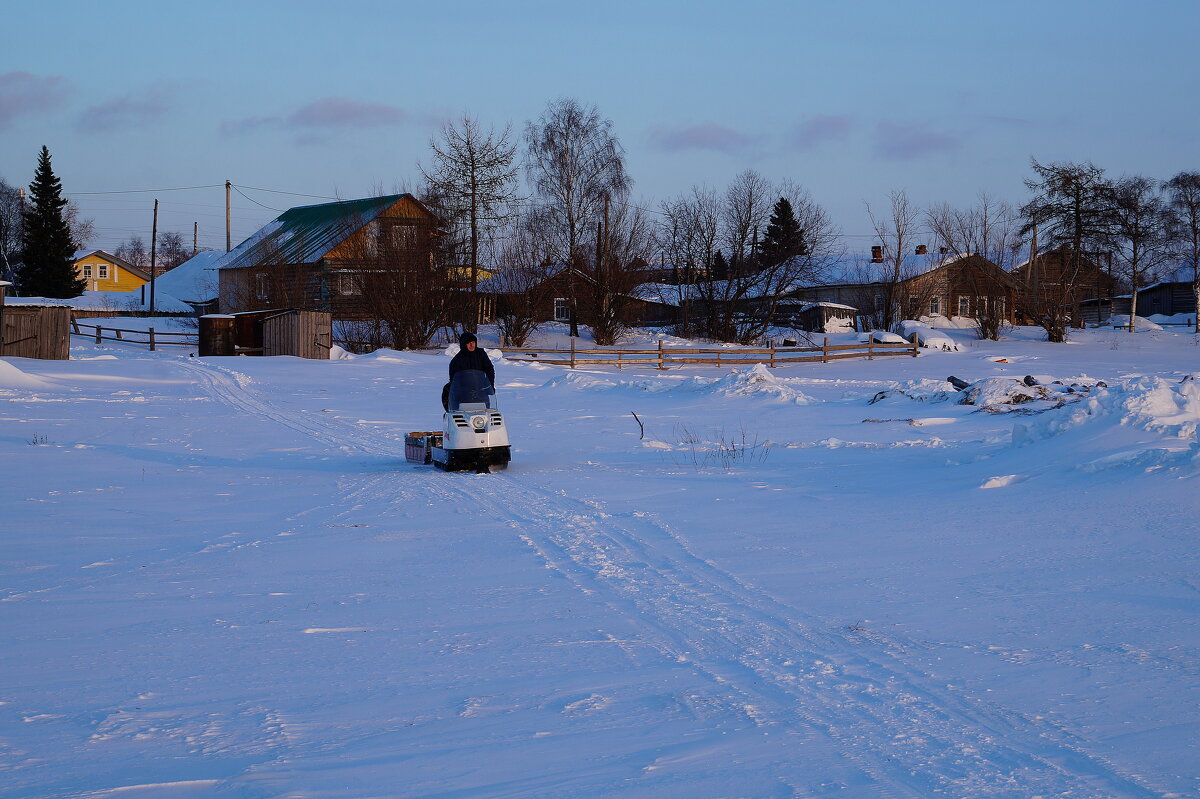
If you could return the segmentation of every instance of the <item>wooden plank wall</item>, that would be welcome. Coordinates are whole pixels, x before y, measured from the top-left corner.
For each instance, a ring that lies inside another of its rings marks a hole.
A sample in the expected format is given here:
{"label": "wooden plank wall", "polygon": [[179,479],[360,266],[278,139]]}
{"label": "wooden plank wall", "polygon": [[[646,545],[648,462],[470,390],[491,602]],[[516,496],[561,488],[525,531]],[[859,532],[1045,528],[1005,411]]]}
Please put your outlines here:
{"label": "wooden plank wall", "polygon": [[60,360],[67,360],[69,356],[69,331],[71,312],[68,307],[26,307],[9,305],[3,308],[3,347],[0,356]]}
{"label": "wooden plank wall", "polygon": [[263,325],[263,352],[264,356],[287,355],[313,359],[328,359],[330,346],[332,342],[331,329],[331,317],[329,313],[308,311],[292,311],[264,320]]}

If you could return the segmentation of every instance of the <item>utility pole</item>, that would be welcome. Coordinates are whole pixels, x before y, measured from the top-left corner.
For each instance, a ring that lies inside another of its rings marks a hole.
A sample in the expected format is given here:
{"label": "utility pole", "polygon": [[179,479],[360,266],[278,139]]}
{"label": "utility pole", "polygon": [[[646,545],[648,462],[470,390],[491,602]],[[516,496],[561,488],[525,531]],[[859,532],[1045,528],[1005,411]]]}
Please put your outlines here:
{"label": "utility pole", "polygon": [[231,236],[230,213],[231,189],[231,182],[226,179],[225,184],[226,201],[225,208],[226,234],[226,250],[228,253],[231,249]]}
{"label": "utility pole", "polygon": [[193,257],[198,251],[198,222],[194,221],[193,244]]}
{"label": "utility pole", "polygon": [[156,259],[157,229],[157,222],[159,201],[155,198],[154,205],[152,232],[150,274],[150,312],[155,313],[155,281]]}

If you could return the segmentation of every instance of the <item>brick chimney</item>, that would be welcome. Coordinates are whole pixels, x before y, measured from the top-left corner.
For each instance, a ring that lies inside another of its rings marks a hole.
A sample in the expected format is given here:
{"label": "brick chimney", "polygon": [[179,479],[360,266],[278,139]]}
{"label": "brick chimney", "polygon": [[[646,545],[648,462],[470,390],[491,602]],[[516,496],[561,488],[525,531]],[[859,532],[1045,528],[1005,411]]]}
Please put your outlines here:
{"label": "brick chimney", "polygon": [[873,245],[871,249],[871,263],[883,263],[883,247],[880,245]]}
{"label": "brick chimney", "polygon": [[927,252],[927,246],[923,244],[916,246],[915,255],[925,255]]}

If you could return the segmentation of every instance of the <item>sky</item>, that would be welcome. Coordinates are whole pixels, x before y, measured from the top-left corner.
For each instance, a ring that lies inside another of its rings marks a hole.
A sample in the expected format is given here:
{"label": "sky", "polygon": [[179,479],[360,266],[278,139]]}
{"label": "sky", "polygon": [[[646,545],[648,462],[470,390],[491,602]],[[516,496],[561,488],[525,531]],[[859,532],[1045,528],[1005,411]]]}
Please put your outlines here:
{"label": "sky", "polygon": [[224,248],[224,180],[240,187],[231,200],[233,245],[290,206],[414,188],[440,125],[465,113],[519,136],[553,99],[567,96],[599,108],[623,143],[637,203],[650,208],[699,184],[720,189],[746,168],[804,185],[844,234],[845,248],[858,252],[870,245],[867,204],[879,211],[893,191],[904,190],[916,204],[972,205],[980,192],[1017,204],[1027,198],[1030,161],[1091,161],[1112,173],[1164,178],[1200,167],[1195,141],[1200,124],[1194,39],[1200,8],[1194,0],[1147,3],[1073,0],[979,4],[956,2],[670,2],[546,3],[268,2],[145,3],[27,2],[5,10],[7,41],[0,58],[0,177],[17,186],[29,185],[41,145],[48,147],[67,194],[96,225],[92,247],[113,248],[133,233],[149,240],[154,198],[160,201],[159,229],[191,235],[198,222],[200,247]]}

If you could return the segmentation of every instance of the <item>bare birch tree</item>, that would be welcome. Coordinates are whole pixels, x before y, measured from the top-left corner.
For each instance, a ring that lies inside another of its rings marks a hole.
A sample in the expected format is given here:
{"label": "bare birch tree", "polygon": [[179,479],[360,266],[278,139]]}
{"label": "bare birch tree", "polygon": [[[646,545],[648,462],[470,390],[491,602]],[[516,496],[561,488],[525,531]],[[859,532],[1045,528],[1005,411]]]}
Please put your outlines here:
{"label": "bare birch tree", "polygon": [[465,115],[456,122],[447,122],[441,129],[440,140],[430,139],[434,162],[428,170],[421,168],[424,178],[447,204],[450,219],[466,226],[466,244],[471,286],[471,310],[467,328],[476,331],[479,321],[478,277],[481,236],[493,231],[509,213],[510,203],[517,198],[515,179],[518,171],[514,163],[516,146],[510,142],[511,129],[508,125],[501,131],[491,128],[484,132],[475,118]]}
{"label": "bare birch tree", "polygon": [[1131,286],[1129,332],[1135,332],[1136,326],[1138,294],[1141,288],[1154,282],[1168,262],[1170,255],[1169,227],[1165,204],[1159,193],[1159,183],[1148,178],[1137,176],[1128,176],[1115,181],[1108,189],[1107,230],[1105,239],[1113,255],[1113,267]]}
{"label": "bare birch tree", "polygon": [[22,260],[20,255],[22,230],[21,201],[18,190],[0,177],[0,279],[15,283],[15,267]]}
{"label": "bare birch tree", "polygon": [[1196,302],[1196,311],[1194,315],[1194,332],[1200,335],[1200,172],[1181,172],[1164,184],[1169,197],[1168,206],[1171,238],[1175,255],[1191,269],[1193,294]]}
{"label": "bare birch tree", "polygon": [[[926,212],[926,220],[939,252],[949,257],[977,254],[989,260],[1006,273],[1011,272],[1022,246],[1017,213],[1011,205],[993,199],[981,192],[975,205],[965,209],[957,209],[945,204],[932,207]],[[1008,310],[1004,295],[996,293],[994,278],[972,269],[966,277],[968,289],[974,298],[976,330],[980,338],[998,340],[1006,326]]]}
{"label": "bare birch tree", "polygon": [[[571,98],[562,98],[551,102],[538,120],[526,125],[526,172],[538,199],[550,214],[555,235],[553,242],[556,258],[573,270],[582,270],[590,259],[587,246],[606,198],[611,203],[626,200],[632,187],[632,181],[625,171],[624,151],[613,130],[612,121],[601,117],[596,106],[586,107]],[[576,284],[573,271],[569,286],[572,311],[571,336],[578,336]]]}
{"label": "bare birch tree", "polygon": [[893,191],[889,197],[889,207],[886,215],[877,215],[867,203],[867,211],[872,227],[882,248],[884,268],[879,282],[881,286],[881,301],[875,311],[882,329],[889,330],[896,321],[900,302],[898,286],[902,280],[909,276],[905,274],[905,255],[913,250],[920,231],[920,214],[916,206],[911,203],[905,191]]}

